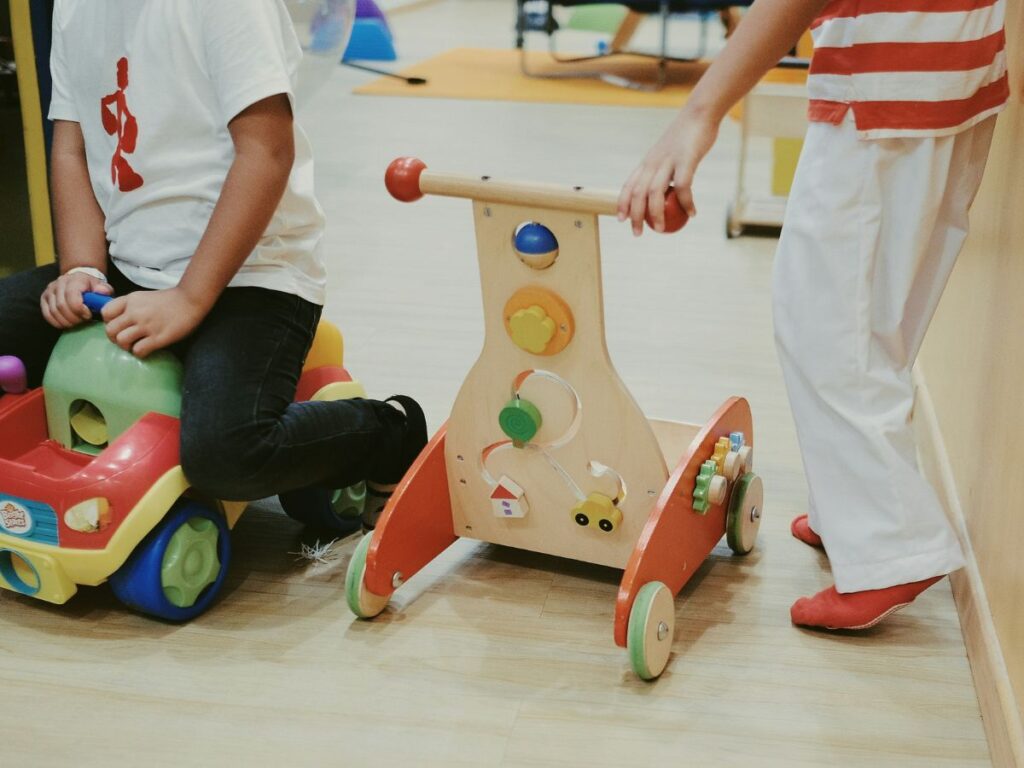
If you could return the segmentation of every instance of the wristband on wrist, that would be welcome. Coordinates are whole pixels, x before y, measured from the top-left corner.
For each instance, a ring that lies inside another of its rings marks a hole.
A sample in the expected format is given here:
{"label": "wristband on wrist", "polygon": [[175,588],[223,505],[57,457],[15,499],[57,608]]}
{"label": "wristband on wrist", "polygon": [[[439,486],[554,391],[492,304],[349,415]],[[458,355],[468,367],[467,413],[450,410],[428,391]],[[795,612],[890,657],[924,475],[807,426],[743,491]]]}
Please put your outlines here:
{"label": "wristband on wrist", "polygon": [[84,274],[107,283],[107,278],[105,274],[98,269],[91,267],[80,266],[69,269],[63,276],[66,276],[78,273]]}

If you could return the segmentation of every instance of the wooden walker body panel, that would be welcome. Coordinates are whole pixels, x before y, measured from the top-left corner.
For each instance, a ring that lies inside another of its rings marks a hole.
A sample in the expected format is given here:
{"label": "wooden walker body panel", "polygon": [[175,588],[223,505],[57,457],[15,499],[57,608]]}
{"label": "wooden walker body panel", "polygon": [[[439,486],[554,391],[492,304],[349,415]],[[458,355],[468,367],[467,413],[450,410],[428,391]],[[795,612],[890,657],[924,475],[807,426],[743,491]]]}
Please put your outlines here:
{"label": "wooden walker body panel", "polygon": [[[409,202],[429,192],[473,199],[485,321],[485,339],[481,354],[462,385],[448,422],[432,439],[394,493],[359,563],[349,601],[359,616],[368,617],[383,609],[387,596],[461,536],[625,570],[616,603],[614,640],[629,649],[634,670],[647,680],[658,676],[668,661],[675,619],[664,593],[677,594],[726,533],[741,528],[748,552],[760,521],[760,501],[738,491],[740,474],[749,481],[753,433],[749,404],[743,398],[729,398],[704,426],[646,419],[614,369],[606,349],[597,215],[615,212],[613,195],[428,173],[419,161],[401,160],[388,169],[388,188],[396,198]],[[529,262],[514,245],[518,226],[535,221],[550,230],[558,253]],[[695,504],[699,477],[712,481],[718,486],[702,486],[707,505]],[[401,163],[403,176],[396,181],[391,171]]]}
{"label": "wooden walker body panel", "polygon": [[[476,539],[623,569],[669,473],[655,434],[611,364],[605,344],[597,216],[530,207],[478,202],[474,203],[485,320],[485,346],[457,396],[449,422],[446,452],[456,533]],[[504,306],[519,290],[540,284],[557,295],[571,308],[575,323],[574,337],[557,355],[535,355],[516,346],[505,327]],[[537,220],[553,232],[559,243],[559,258],[547,269],[535,270],[518,259],[512,244],[517,225]],[[498,413],[517,393],[539,408],[544,420],[536,436],[525,447],[517,448],[499,426]],[[574,523],[572,509],[593,492],[615,500],[621,495],[622,523],[612,533]],[[530,512],[520,518],[496,517],[490,499],[500,478],[507,477],[524,489]]]}

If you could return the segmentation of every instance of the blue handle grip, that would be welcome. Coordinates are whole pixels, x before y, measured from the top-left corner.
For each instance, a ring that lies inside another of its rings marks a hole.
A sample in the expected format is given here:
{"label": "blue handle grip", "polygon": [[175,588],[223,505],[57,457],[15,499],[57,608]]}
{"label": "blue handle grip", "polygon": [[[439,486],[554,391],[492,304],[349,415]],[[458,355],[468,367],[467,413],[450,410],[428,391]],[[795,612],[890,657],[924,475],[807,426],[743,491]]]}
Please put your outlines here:
{"label": "blue handle grip", "polygon": [[85,305],[92,313],[95,319],[99,319],[104,306],[111,301],[114,297],[92,292],[85,292],[83,295],[83,301]]}

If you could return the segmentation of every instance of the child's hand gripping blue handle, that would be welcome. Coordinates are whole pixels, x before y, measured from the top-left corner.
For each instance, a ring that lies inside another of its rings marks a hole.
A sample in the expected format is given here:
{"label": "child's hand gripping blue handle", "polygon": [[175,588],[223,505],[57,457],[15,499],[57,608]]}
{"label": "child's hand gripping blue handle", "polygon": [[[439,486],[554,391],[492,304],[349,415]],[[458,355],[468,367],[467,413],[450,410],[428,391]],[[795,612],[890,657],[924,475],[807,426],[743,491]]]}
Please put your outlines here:
{"label": "child's hand gripping blue handle", "polygon": [[92,313],[94,319],[101,319],[102,308],[115,297],[92,292],[85,292],[82,296],[84,304]]}

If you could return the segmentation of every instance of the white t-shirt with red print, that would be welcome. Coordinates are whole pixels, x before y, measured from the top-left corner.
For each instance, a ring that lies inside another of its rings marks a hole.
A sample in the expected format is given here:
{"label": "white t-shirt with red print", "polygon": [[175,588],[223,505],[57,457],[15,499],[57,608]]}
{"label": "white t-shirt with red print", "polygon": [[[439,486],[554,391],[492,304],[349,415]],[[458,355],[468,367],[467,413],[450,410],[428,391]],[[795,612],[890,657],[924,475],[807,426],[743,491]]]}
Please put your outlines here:
{"label": "white t-shirt with red print", "polygon": [[[293,96],[302,53],[288,14],[280,0],[56,0],[51,61],[53,88],[49,117],[81,124],[93,190],[103,212],[111,259],[130,280],[149,289],[177,286],[205,231],[235,155],[227,123],[250,105],[277,94]],[[229,285],[261,287],[291,293],[318,304],[323,304],[326,277],[319,251],[325,217],[314,195],[313,163],[308,139],[295,125],[295,162],[284,196],[263,237]]]}

